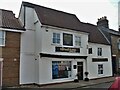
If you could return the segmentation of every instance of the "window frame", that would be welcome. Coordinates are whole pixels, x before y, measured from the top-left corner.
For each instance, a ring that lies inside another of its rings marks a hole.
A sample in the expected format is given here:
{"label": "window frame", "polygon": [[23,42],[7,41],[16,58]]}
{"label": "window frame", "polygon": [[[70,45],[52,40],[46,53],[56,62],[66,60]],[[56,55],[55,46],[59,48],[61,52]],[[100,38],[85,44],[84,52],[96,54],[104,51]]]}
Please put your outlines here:
{"label": "window frame", "polygon": [[79,36],[75,35],[74,38],[75,46],[77,47],[81,47],[81,36]]}
{"label": "window frame", "polygon": [[[73,46],[73,34],[65,33],[63,33],[63,45],[66,46]],[[65,43],[66,39],[65,41],[65,35],[69,35],[71,37],[70,44]]]}
{"label": "window frame", "polygon": [[[52,43],[54,44],[58,44],[58,46],[61,42],[61,34],[60,33],[56,32],[53,32],[52,35]],[[59,34],[59,38],[58,39],[58,34]],[[55,37],[54,36],[55,33]],[[55,38],[55,42],[54,41]],[[59,41],[59,42],[58,43],[58,41]]]}
{"label": "window frame", "polygon": [[[89,49],[88,47],[88,54],[93,54],[93,51],[91,46]],[[91,48],[91,52],[90,50]]]}
{"label": "window frame", "polygon": [[[98,75],[103,75],[104,73],[104,68],[103,64],[98,64]],[[99,69],[99,65],[100,66],[102,69]],[[102,66],[103,67],[101,67],[101,66]]]}
{"label": "window frame", "polygon": [[117,41],[117,45],[119,51],[120,49],[120,37]]}
{"label": "window frame", "polygon": [[2,30],[0,30],[1,33],[2,31],[2,37],[0,37],[0,40],[2,40],[2,44],[0,44],[0,46],[5,46],[5,42],[6,32]]}
{"label": "window frame", "polygon": [[[63,78],[69,78],[72,77],[72,62],[71,61],[52,61],[52,79],[63,79]],[[59,72],[62,72],[62,73]],[[62,73],[64,73],[62,74]],[[64,76],[64,75],[66,75]]]}
{"label": "window frame", "polygon": [[98,56],[102,56],[102,48],[97,48],[97,54]]}

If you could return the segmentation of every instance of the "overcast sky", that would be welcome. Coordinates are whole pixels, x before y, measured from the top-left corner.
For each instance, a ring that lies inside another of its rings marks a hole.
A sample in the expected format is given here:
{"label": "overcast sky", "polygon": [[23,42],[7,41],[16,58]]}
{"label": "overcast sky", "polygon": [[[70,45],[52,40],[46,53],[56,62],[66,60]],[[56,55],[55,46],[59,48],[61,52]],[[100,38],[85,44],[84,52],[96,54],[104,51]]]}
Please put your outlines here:
{"label": "overcast sky", "polygon": [[[77,16],[80,20],[80,21],[85,22],[91,23],[96,25],[96,23],[99,17],[100,18],[104,16],[108,16],[107,17],[109,21],[109,26],[111,29],[118,30],[118,1],[120,0],[23,0],[28,2],[29,2],[43,6],[55,9],[66,12],[76,14]],[[0,9],[4,9],[11,10],[15,13],[16,17],[18,17],[19,12],[22,1],[22,0],[0,0]]]}

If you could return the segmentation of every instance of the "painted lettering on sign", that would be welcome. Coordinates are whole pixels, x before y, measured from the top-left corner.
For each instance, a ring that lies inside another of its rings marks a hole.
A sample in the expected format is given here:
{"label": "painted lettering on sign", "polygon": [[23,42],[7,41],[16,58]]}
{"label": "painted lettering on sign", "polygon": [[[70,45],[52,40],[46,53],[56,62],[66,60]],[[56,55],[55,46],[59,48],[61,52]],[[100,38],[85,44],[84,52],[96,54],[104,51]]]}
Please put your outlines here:
{"label": "painted lettering on sign", "polygon": [[65,52],[76,53],[80,53],[80,48],[75,48],[63,47],[55,47],[56,52]]}

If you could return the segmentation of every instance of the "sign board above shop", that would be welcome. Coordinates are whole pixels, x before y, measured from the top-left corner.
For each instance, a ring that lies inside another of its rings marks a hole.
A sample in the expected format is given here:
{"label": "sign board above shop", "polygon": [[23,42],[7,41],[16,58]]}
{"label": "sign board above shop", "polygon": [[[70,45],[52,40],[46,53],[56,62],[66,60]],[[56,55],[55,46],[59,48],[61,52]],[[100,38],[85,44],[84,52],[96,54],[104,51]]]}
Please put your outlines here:
{"label": "sign board above shop", "polygon": [[55,51],[58,52],[63,52],[76,53],[80,53],[80,48],[76,48],[64,47],[55,47]]}

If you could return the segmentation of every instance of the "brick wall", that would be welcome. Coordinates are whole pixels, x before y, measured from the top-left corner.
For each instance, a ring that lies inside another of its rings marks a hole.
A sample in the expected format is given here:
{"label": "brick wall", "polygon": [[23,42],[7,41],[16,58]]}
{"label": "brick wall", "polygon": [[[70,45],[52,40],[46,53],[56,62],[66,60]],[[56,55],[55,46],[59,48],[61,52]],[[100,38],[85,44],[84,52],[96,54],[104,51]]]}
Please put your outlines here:
{"label": "brick wall", "polygon": [[14,86],[19,84],[19,69],[20,55],[20,33],[14,32],[6,32],[6,38],[5,47],[3,47],[2,52],[2,57],[4,58],[3,65],[3,86]]}
{"label": "brick wall", "polygon": [[116,69],[118,72],[118,60],[120,57],[120,50],[118,50],[117,40],[120,38],[119,36],[112,35],[111,37],[112,45],[112,55],[116,55],[116,62],[117,66]]}

